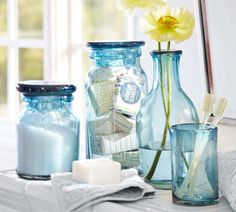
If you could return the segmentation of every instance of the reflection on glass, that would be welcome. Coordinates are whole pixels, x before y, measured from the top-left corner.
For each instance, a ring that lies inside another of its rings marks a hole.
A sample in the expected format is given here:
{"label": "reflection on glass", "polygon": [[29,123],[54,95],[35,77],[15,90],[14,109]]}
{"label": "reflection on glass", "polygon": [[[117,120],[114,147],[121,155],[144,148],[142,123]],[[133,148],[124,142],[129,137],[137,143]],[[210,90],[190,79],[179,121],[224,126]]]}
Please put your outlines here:
{"label": "reflection on glass", "polygon": [[[124,13],[117,9],[115,1],[107,0],[82,0],[82,37],[83,41],[108,40],[121,40],[125,38],[125,18]],[[90,65],[88,51],[83,52],[83,74],[86,75]]]}
{"label": "reflection on glass", "polygon": [[42,30],[43,26],[43,0],[18,0],[18,4],[19,24],[19,37],[24,38],[42,38],[43,34]]}
{"label": "reflection on glass", "polygon": [[7,32],[7,7],[6,0],[0,0],[0,36],[6,36]]}
{"label": "reflection on glass", "polygon": [[0,47],[0,117],[2,117],[6,115],[7,113],[7,79],[7,52],[6,48]]}
{"label": "reflection on glass", "polygon": [[19,79],[22,80],[38,80],[43,79],[43,50],[39,49],[25,49],[21,48],[23,49],[19,49]]}

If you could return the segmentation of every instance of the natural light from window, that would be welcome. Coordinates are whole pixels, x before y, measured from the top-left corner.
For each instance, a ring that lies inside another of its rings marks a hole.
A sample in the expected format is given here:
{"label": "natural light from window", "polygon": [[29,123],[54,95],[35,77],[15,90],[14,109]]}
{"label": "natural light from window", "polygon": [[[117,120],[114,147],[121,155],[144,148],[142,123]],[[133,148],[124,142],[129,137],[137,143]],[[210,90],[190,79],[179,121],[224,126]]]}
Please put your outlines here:
{"label": "natural light from window", "polygon": [[[0,0],[0,118],[4,117],[8,119],[10,111],[19,111],[19,97],[15,88],[16,84],[19,80],[47,79],[56,80],[64,77],[59,74],[52,74],[56,71],[51,69],[50,64],[54,63],[53,59],[58,52],[51,52],[50,41],[54,42],[53,44],[56,50],[60,44],[60,38],[54,41],[51,36],[49,27],[60,28],[60,25],[53,26],[53,23],[59,23],[64,20],[56,20],[64,18],[56,15],[56,8],[52,7],[53,3],[62,7],[57,1],[37,0]],[[74,16],[68,17],[66,24],[68,29],[72,26],[77,26],[81,31],[81,36],[73,48],[79,49],[81,58],[77,58],[81,63],[76,74],[81,78],[80,82],[84,81],[90,65],[88,51],[84,44],[88,41],[101,40],[118,40],[126,38],[125,27],[126,29],[126,20],[124,14],[116,8],[115,1],[107,0],[82,0],[77,2],[79,19],[73,20]],[[74,83],[78,83],[73,78],[72,71],[69,67],[67,70],[63,70]],[[58,8],[69,11],[73,9],[70,1],[65,3],[68,8]],[[70,59],[67,59],[68,67],[72,66]],[[70,35],[65,39],[69,39],[74,35]],[[68,50],[72,48],[68,46]],[[70,23],[77,23],[73,25]],[[53,20],[54,22],[48,20]]]}

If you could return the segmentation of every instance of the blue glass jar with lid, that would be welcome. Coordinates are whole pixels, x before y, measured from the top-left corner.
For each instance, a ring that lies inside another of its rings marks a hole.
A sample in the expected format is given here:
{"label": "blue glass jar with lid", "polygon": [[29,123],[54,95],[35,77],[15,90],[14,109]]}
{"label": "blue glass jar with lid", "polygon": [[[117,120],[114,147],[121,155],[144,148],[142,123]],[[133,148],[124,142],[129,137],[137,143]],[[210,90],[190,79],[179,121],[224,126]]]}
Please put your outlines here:
{"label": "blue glass jar with lid", "polygon": [[53,82],[39,81],[22,81],[18,83],[17,90],[22,93],[24,105],[19,116],[17,124],[18,159],[17,172],[20,177],[31,179],[42,179],[40,180],[50,179],[50,174],[58,172],[66,172],[72,170],[72,161],[77,160],[78,159],[79,143],[79,120],[74,113],[71,106],[73,99],[73,93],[77,88],[71,84]]}
{"label": "blue glass jar with lid", "polygon": [[116,42],[88,42],[87,45],[90,49],[90,57],[92,61],[92,65],[89,72],[86,85],[87,103],[87,157],[92,158],[107,157],[121,163],[121,168],[139,167],[139,161],[138,146],[136,138],[136,116],[139,110],[141,101],[147,92],[147,80],[144,72],[140,65],[141,48],[145,43],[142,41],[118,41]]}

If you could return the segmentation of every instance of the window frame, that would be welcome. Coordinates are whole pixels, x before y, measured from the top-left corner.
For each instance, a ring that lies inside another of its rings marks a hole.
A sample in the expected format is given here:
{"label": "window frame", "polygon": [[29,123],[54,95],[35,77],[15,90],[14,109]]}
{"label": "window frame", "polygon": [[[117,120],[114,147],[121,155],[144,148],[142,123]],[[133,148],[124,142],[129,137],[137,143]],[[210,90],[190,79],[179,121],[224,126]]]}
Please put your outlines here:
{"label": "window frame", "polygon": [[0,46],[7,48],[7,116],[10,120],[15,121],[19,112],[19,96],[15,89],[16,85],[19,80],[19,48],[43,49],[43,80],[72,81],[78,83],[81,90],[83,82],[78,70],[81,70],[81,62],[83,43],[82,45],[81,26],[81,1],[73,0],[68,1],[60,0],[43,0],[43,37],[38,39],[26,38],[18,38],[18,0],[7,0],[7,35],[0,37]]}

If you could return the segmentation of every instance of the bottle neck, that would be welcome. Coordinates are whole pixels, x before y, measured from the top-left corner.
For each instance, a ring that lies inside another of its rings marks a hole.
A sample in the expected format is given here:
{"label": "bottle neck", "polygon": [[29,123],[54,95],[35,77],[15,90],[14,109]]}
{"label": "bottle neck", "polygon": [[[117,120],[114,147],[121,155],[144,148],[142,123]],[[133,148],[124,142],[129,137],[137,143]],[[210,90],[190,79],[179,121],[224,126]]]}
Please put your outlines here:
{"label": "bottle neck", "polygon": [[94,66],[99,67],[109,67],[128,66],[140,66],[140,60],[141,52],[141,48],[135,47],[132,48],[124,48],[100,49],[95,49],[91,51],[91,55],[89,56],[93,59],[94,65]]}
{"label": "bottle neck", "polygon": [[163,54],[153,55],[152,56],[154,64],[153,73],[153,88],[154,90],[156,87],[163,86],[167,91],[169,82],[172,90],[176,89],[180,89],[181,87],[179,79],[179,62],[181,54],[169,53],[161,53]]}
{"label": "bottle neck", "polygon": [[131,66],[135,66],[139,67],[140,65],[140,59],[138,58],[131,58],[133,57],[127,58],[108,58],[102,57],[104,58],[95,59],[94,62],[94,66],[99,67],[115,67],[124,66],[126,67]]}
{"label": "bottle neck", "polygon": [[65,96],[24,96],[23,99],[24,103],[25,103],[28,110],[36,111],[41,112],[45,112],[55,110],[57,110],[64,107],[70,107],[73,99],[73,97],[72,95],[69,95]]}

